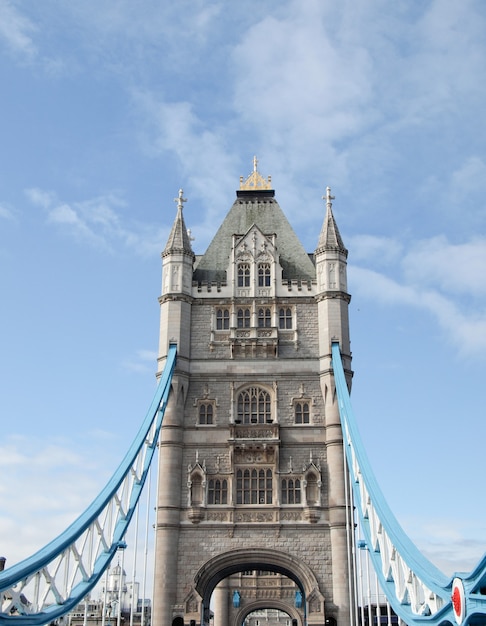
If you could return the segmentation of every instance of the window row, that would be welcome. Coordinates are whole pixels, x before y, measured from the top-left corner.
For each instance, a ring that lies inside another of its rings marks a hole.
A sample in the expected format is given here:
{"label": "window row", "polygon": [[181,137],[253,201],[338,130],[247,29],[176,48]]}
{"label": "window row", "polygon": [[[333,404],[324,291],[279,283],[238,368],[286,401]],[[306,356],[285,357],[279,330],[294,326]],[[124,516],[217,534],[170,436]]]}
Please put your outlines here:
{"label": "window row", "polygon": [[[238,424],[258,424],[273,423],[272,410],[270,394],[265,390],[258,387],[251,387],[240,392],[237,397],[235,422]],[[198,414],[198,421],[199,425],[213,425],[215,422],[215,402],[210,400],[208,401],[202,401],[199,405]],[[294,404],[293,410],[294,424],[310,424],[310,401],[299,401]]]}
{"label": "window row", "polygon": [[[269,287],[271,283],[271,267],[269,263],[259,263],[257,267],[257,279],[259,287]],[[237,283],[238,287],[249,287],[250,285],[251,267],[249,263],[239,263],[237,269]]]}
{"label": "window row", "polygon": [[[273,473],[271,469],[237,469],[236,474],[236,505],[273,504]],[[303,484],[300,478],[283,478],[280,484],[280,500],[282,505],[303,504]],[[225,505],[229,504],[228,485],[228,480],[218,478],[208,480],[207,504],[212,505]],[[317,479],[312,473],[305,482],[306,488],[306,499],[308,504],[314,504],[318,502],[318,484]]]}
{"label": "window row", "polygon": [[[250,328],[252,325],[252,312],[251,307],[238,307],[236,310],[236,318],[235,323],[237,328]],[[265,328],[272,327],[272,307],[258,307],[256,311],[256,325],[261,328]],[[293,327],[293,320],[292,309],[289,307],[283,307],[278,309],[278,327],[282,330],[291,330]],[[231,327],[230,322],[230,310],[227,308],[218,308],[216,311],[216,330],[227,330]]]}

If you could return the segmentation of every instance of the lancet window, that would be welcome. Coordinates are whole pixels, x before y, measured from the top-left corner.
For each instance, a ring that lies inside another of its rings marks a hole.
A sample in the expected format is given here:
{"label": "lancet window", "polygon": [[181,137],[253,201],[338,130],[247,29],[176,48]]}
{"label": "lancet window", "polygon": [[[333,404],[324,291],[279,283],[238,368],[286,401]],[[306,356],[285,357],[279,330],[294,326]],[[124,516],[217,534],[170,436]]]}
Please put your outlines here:
{"label": "lancet window", "polygon": [[260,263],[258,266],[258,287],[266,287],[270,286],[271,280],[271,271],[269,263]]}
{"label": "lancet window", "polygon": [[238,263],[237,275],[238,287],[250,287],[250,263]]}
{"label": "lancet window", "polygon": [[292,329],[292,309],[289,307],[283,307],[279,309],[279,328],[283,330]]}
{"label": "lancet window", "polygon": [[237,308],[237,328],[249,328],[251,324],[251,312],[250,308]]}
{"label": "lancet window", "polygon": [[309,401],[297,401],[294,406],[294,418],[295,424],[310,424],[310,418]]}
{"label": "lancet window", "polygon": [[301,483],[300,479],[296,478],[286,478],[282,480],[281,487],[281,503],[285,505],[288,504],[301,504]]}
{"label": "lancet window", "polygon": [[201,402],[199,406],[199,424],[204,425],[209,425],[213,424],[214,418],[214,403],[210,401],[206,402]]}
{"label": "lancet window", "polygon": [[228,309],[218,308],[216,311],[216,330],[225,330],[229,329],[230,313]]}
{"label": "lancet window", "polygon": [[267,328],[271,326],[271,309],[267,307],[262,307],[258,309],[258,325],[260,328],[265,327]]}
{"label": "lancet window", "polygon": [[216,505],[221,504],[227,504],[228,500],[228,483],[227,479],[221,479],[210,479],[208,482],[208,504],[212,504]]}

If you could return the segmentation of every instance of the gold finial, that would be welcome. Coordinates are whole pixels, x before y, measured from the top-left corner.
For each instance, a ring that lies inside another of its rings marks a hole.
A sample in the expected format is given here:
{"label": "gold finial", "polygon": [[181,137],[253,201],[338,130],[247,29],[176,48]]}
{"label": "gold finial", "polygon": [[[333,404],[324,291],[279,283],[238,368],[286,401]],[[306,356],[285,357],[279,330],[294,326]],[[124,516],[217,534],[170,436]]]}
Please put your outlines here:
{"label": "gold finial", "polygon": [[240,176],[240,190],[267,190],[272,189],[271,184],[271,178],[270,176],[265,180],[257,170],[258,160],[256,156],[254,156],[253,161],[253,172],[244,181],[242,176]]}
{"label": "gold finial", "polygon": [[183,190],[181,189],[179,189],[179,193],[177,198],[174,198],[174,202],[177,202],[177,206],[182,212],[183,207],[183,203],[187,202],[187,199],[183,197]]}
{"label": "gold finial", "polygon": [[325,200],[326,200],[326,205],[328,209],[331,209],[332,207],[332,200],[336,199],[335,198],[335,197],[331,195],[331,189],[328,185],[328,187],[326,187],[326,195],[321,197]]}

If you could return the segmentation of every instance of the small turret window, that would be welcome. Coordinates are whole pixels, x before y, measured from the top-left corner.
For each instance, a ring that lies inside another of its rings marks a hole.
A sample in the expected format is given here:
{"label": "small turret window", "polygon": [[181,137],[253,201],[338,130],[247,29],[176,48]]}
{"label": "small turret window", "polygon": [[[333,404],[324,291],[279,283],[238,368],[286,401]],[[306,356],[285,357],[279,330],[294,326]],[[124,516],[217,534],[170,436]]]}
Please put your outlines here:
{"label": "small turret window", "polygon": [[250,287],[250,265],[247,263],[240,263],[238,266],[238,287]]}

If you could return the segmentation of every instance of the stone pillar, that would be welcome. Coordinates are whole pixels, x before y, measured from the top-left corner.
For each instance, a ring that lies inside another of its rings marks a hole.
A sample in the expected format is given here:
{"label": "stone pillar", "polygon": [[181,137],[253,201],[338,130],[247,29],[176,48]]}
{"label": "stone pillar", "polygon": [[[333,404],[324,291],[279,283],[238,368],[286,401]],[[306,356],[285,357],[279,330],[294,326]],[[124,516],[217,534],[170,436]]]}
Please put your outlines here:
{"label": "stone pillar", "polygon": [[214,626],[230,626],[228,622],[228,610],[229,594],[228,579],[223,579],[216,587],[213,594]]}
{"label": "stone pillar", "polygon": [[180,383],[180,376],[174,375],[171,394],[165,414],[159,442],[159,468],[156,525],[155,538],[155,563],[152,626],[168,626],[172,624],[173,608],[177,600],[177,575],[178,563],[181,483],[182,469],[182,432],[183,400]]}

